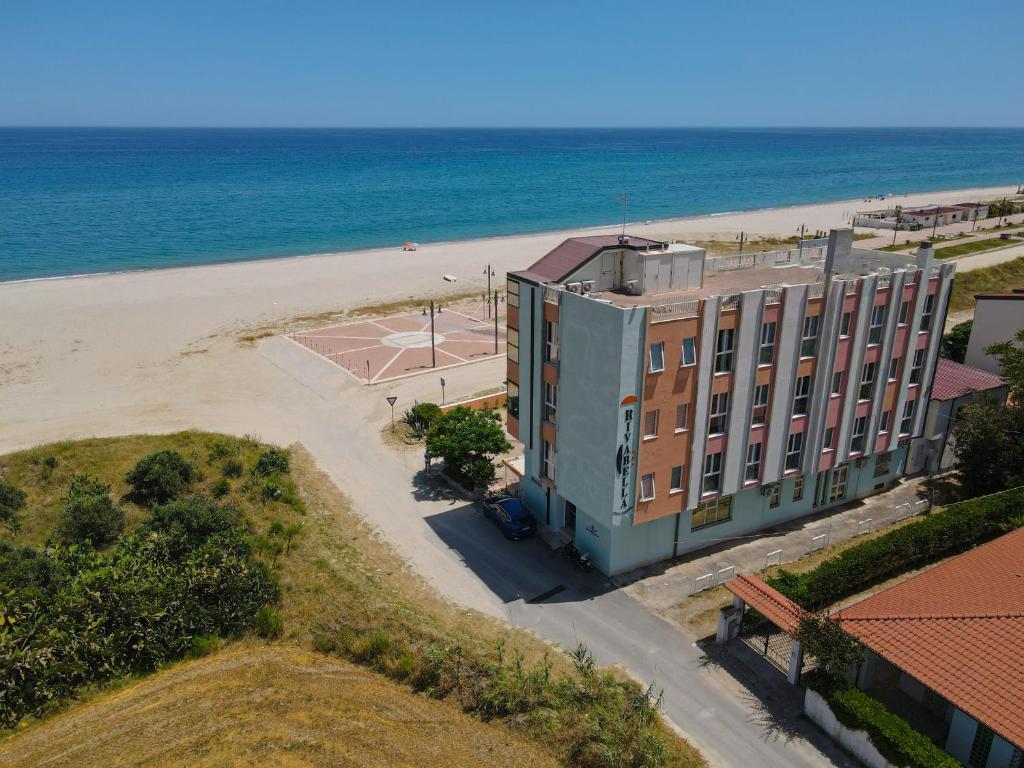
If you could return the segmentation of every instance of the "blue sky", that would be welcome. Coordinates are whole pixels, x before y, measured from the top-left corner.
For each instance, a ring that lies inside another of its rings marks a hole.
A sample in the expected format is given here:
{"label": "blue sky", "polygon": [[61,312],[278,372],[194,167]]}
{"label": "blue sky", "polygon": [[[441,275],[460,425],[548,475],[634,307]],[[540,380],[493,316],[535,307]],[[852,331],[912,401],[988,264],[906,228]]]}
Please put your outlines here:
{"label": "blue sky", "polygon": [[833,1],[772,3],[731,0],[489,2],[482,0],[391,1],[194,2],[9,0],[0,4],[0,125],[289,126],[664,126],[714,125],[899,126],[911,125],[1024,126],[1020,52],[1024,49],[1024,3],[977,0],[920,3]]}

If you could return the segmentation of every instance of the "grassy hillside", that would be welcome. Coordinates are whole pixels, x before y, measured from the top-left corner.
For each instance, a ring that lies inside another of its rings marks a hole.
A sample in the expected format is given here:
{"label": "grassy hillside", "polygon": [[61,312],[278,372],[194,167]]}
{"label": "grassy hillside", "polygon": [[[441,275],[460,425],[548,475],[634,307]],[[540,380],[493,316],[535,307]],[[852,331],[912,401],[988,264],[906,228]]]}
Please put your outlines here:
{"label": "grassy hillside", "polygon": [[[196,742],[194,756],[232,734],[233,751],[211,755],[254,754],[268,764],[322,764],[312,758],[322,752],[327,764],[346,764],[329,737],[328,724],[317,723],[301,690],[309,675],[294,658],[297,646],[331,670],[357,663],[379,686],[390,686],[388,695],[409,697],[401,706],[412,708],[428,697],[442,701],[453,718],[459,710],[477,715],[457,727],[458,741],[491,742],[497,727],[506,739],[526,739],[562,764],[585,766],[702,766],[700,755],[661,724],[643,691],[620,676],[592,668],[584,655],[575,660],[552,649],[534,636],[444,601],[351,511],[347,500],[298,445],[290,448],[291,470],[278,499],[265,500],[258,484],[250,480],[249,470],[265,446],[254,440],[190,432],[164,436],[140,436],[61,443],[0,457],[0,476],[29,495],[23,526],[14,541],[40,547],[52,534],[68,484],[77,473],[87,472],[112,485],[112,494],[126,509],[129,526],[138,526],[150,513],[125,499],[124,474],[146,453],[171,448],[186,456],[200,476],[192,490],[212,494],[230,460],[243,463],[242,477],[230,477],[222,501],[244,513],[255,550],[272,568],[281,589],[282,634],[275,644],[225,645],[201,662],[181,665],[32,725],[0,746],[0,765],[50,742],[76,754],[96,743],[95,765],[116,754],[132,765],[164,764],[155,744],[140,743],[138,752],[85,730],[61,725],[81,716],[86,724],[121,717],[127,720],[130,708],[118,714],[119,701],[179,673],[193,676],[191,700],[221,697],[221,688],[244,685],[231,674],[230,654],[259,652],[281,660],[272,673],[283,678],[233,707],[210,707],[206,726],[221,735]],[[277,690],[293,692],[279,700],[276,711],[287,720],[308,720],[297,748],[286,738],[268,740],[255,729],[234,730],[233,721],[277,725],[262,709],[265,697]],[[191,750],[191,717],[166,721],[162,738]],[[395,744],[404,743],[400,723],[381,716],[380,725]],[[283,529],[297,532],[287,543],[278,533]],[[369,756],[352,764],[379,764]],[[77,764],[90,764],[85,751]],[[497,764],[512,764],[508,753]],[[446,764],[459,765],[454,752]]]}
{"label": "grassy hillside", "polygon": [[989,267],[960,272],[956,274],[948,311],[956,312],[974,308],[974,294],[985,292],[1002,292],[1024,287],[1024,258],[1019,258],[1012,261],[1002,263]]}
{"label": "grassy hillside", "polygon": [[347,663],[292,647],[242,643],[222,652],[160,672],[123,689],[97,696],[0,745],[0,762],[11,768],[31,768],[35,766],[143,766],[190,767],[238,765],[285,766],[410,766],[466,768],[508,766],[547,768],[557,765],[553,757],[501,727],[484,724],[428,697],[411,694],[399,685]]}

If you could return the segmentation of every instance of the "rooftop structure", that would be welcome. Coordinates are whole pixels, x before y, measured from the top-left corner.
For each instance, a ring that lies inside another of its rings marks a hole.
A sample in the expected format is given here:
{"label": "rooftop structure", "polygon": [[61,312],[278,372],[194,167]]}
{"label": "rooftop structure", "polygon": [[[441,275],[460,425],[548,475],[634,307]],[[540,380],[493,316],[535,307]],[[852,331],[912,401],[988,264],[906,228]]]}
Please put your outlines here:
{"label": "rooftop structure", "polygon": [[991,373],[944,358],[939,358],[934,378],[931,399],[939,401],[952,400],[970,395],[974,393],[998,389],[1006,385],[1004,380],[1000,377]]}
{"label": "rooftop structure", "polygon": [[613,236],[571,238],[524,271],[509,273],[509,430],[525,444],[523,495],[540,522],[571,537],[607,573],[619,572],[860,497],[895,481],[902,471],[909,439],[920,431],[937,355],[940,329],[955,266],[934,263],[928,242],[913,256],[854,248],[851,230],[836,230],[826,239],[806,241],[784,251],[712,257],[692,245]]}
{"label": "rooftop structure", "polygon": [[1024,329],[1024,289],[1019,288],[1009,292],[975,294],[975,311],[966,353],[965,361],[968,365],[998,375],[1002,373],[999,361],[984,351],[991,345],[1013,340],[1014,336],[1020,329]]}

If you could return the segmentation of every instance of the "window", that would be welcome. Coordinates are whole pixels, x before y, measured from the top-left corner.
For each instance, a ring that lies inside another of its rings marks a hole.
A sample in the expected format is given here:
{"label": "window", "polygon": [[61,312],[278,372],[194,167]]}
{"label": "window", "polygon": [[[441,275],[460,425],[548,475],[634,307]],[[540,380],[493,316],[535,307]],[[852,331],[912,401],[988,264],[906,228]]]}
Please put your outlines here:
{"label": "window", "polygon": [[755,385],[753,402],[752,419],[752,425],[762,425],[766,423],[767,410],[769,393],[769,384]]}
{"label": "window", "polygon": [[508,306],[515,307],[519,307],[520,289],[520,285],[518,281],[512,280],[507,280],[506,293],[506,299]]}
{"label": "window", "polygon": [[841,499],[845,497],[847,488],[848,466],[844,464],[836,469],[832,475],[832,480],[829,492],[829,502],[833,502]]}
{"label": "window", "polygon": [[675,422],[675,431],[680,432],[688,429],[688,404],[686,403],[677,406]]}
{"label": "window", "polygon": [[761,451],[762,447],[762,443],[753,443],[748,445],[746,458],[745,473],[745,481],[755,481],[759,479],[760,473]]}
{"label": "window", "polygon": [[681,361],[680,365],[684,367],[694,366],[696,361],[695,346],[695,337],[687,337],[682,340],[681,347]]}
{"label": "window", "polygon": [[732,370],[734,332],[732,329],[723,329],[718,332],[716,348],[715,369],[715,373],[726,373]]}
{"label": "window", "polygon": [[842,393],[843,372],[838,371],[833,373],[831,389],[831,394],[838,395]]}
{"label": "window", "polygon": [[829,427],[825,430],[823,442],[823,450],[832,450],[834,447],[834,441],[835,427]]}
{"label": "window", "polygon": [[852,313],[850,312],[844,312],[841,317],[840,328],[840,335],[845,337],[849,336],[850,332]]}
{"label": "window", "polygon": [[650,410],[645,413],[644,424],[644,437],[649,438],[657,436],[659,420],[659,410]]}
{"label": "window", "polygon": [[872,308],[871,319],[869,330],[868,339],[868,344],[878,344],[881,340],[885,311],[885,305],[880,305]]}
{"label": "window", "polygon": [[931,327],[931,323],[932,315],[934,310],[935,294],[928,294],[925,299],[921,320],[920,331],[929,331]]}
{"label": "window", "polygon": [[796,383],[793,408],[793,415],[807,415],[810,390],[811,390],[812,376],[803,376],[798,378]]}
{"label": "window", "polygon": [[889,420],[891,415],[890,411],[882,411],[881,418],[879,426],[879,431],[883,433],[888,431]]}
{"label": "window", "polygon": [[657,342],[650,345],[649,358],[650,356],[649,372],[653,373],[663,371],[664,369],[664,342]]}
{"label": "window", "polygon": [[545,321],[544,324],[545,349],[545,362],[557,363],[559,356],[559,326],[557,322]]}
{"label": "window", "polygon": [[802,444],[803,432],[796,432],[790,434],[788,441],[787,450],[785,460],[785,467],[786,471],[799,469],[802,449]]}
{"label": "window", "polygon": [[921,372],[923,366],[925,354],[925,349],[918,349],[915,352],[909,379],[909,384],[920,384]]}
{"label": "window", "polygon": [[773,509],[779,507],[781,500],[781,483],[775,483],[770,487],[769,498],[769,508]]}
{"label": "window", "polygon": [[718,492],[720,489],[721,467],[722,455],[719,451],[718,453],[708,454],[705,458],[702,492],[707,493]]}
{"label": "window", "polygon": [[851,453],[864,452],[866,426],[867,416],[857,417],[854,423],[853,432],[851,440]]}
{"label": "window", "polygon": [[709,426],[709,435],[724,434],[727,430],[727,422],[729,397],[728,393],[721,393],[712,396]]}
{"label": "window", "polygon": [[872,362],[864,365],[862,371],[861,383],[859,393],[859,400],[865,400],[870,399],[874,382],[876,367],[876,363]]}
{"label": "window", "polygon": [[545,440],[543,443],[543,455],[542,476],[550,480],[554,480],[555,474],[555,456],[553,444]]}
{"label": "window", "polygon": [[510,417],[518,419],[519,415],[519,388],[517,383],[508,380],[507,385],[507,412]]}
{"label": "window", "polygon": [[800,476],[794,480],[792,501],[798,501],[802,500],[804,491],[804,476]]}
{"label": "window", "polygon": [[677,466],[672,468],[671,475],[671,481],[670,492],[677,492],[682,490],[683,486],[682,484],[683,470],[683,466]]}
{"label": "window", "polygon": [[643,474],[641,478],[641,486],[640,501],[649,501],[655,499],[655,492],[654,473]]}
{"label": "window", "polygon": [[693,514],[691,530],[722,521],[731,519],[732,497],[725,497],[706,501],[699,503]]}
{"label": "window", "polygon": [[889,363],[888,376],[888,381],[893,381],[897,380],[900,358],[892,358]]}
{"label": "window", "polygon": [[773,363],[777,323],[773,321],[762,324],[760,336],[759,357],[759,364],[767,365]]}
{"label": "window", "polygon": [[801,357],[810,357],[815,354],[817,341],[820,317],[816,315],[804,317],[803,332],[801,343]]}
{"label": "window", "polygon": [[519,333],[517,329],[507,328],[507,354],[508,360],[517,363],[519,362]]}
{"label": "window", "polygon": [[981,723],[978,723],[974,738],[968,758],[967,765],[971,768],[983,768],[987,765],[993,741],[994,735],[993,731]]}
{"label": "window", "polygon": [[876,460],[873,476],[877,478],[886,475],[890,473],[892,455],[890,451],[885,453],[879,454]]}
{"label": "window", "polygon": [[913,423],[915,401],[907,401],[905,405],[900,427],[900,434],[908,434],[912,431]]}
{"label": "window", "polygon": [[898,320],[899,325],[906,325],[909,317],[910,301],[904,299],[900,306]]}
{"label": "window", "polygon": [[556,422],[557,400],[557,384],[553,384],[549,382],[544,382],[544,419],[552,424]]}

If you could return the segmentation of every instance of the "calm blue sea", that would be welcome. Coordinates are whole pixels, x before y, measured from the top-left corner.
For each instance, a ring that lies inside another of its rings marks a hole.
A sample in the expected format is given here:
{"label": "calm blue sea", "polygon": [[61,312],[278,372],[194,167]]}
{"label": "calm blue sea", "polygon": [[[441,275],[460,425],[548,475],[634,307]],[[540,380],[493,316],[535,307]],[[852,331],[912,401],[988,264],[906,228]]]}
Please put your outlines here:
{"label": "calm blue sea", "polygon": [[0,280],[253,259],[380,246],[519,233],[616,222],[621,216],[618,193],[630,193],[630,220],[638,220],[966,186],[1024,183],[1024,129],[810,129],[468,130],[0,129]]}

